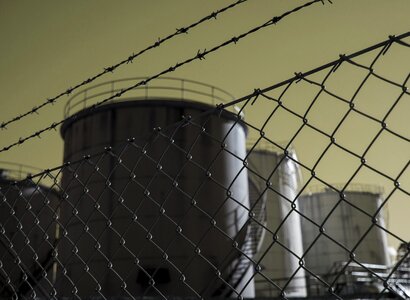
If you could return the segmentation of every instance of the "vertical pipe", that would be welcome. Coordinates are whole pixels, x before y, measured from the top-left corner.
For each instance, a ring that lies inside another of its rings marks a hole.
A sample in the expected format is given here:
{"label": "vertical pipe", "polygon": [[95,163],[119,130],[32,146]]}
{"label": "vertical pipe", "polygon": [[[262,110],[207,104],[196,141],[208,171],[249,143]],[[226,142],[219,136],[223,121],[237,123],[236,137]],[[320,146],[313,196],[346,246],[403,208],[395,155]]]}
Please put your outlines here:
{"label": "vertical pipe", "polygon": [[212,100],[212,104],[215,105],[214,91],[214,87],[212,85],[211,90]]}
{"label": "vertical pipe", "polygon": [[181,99],[184,100],[184,88],[185,82],[183,78],[181,81]]}

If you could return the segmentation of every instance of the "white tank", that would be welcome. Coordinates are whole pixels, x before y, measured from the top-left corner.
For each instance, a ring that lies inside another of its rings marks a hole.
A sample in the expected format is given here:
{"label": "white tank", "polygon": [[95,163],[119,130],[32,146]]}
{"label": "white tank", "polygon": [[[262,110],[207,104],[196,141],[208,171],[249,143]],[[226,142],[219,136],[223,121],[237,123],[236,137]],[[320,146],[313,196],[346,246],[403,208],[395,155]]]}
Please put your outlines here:
{"label": "white tank", "polygon": [[38,178],[31,180],[25,179],[31,171],[38,173],[37,169],[20,165],[0,162],[0,169],[0,224],[0,299],[31,298],[34,294],[38,297],[49,298],[55,294],[54,286],[55,280],[54,249],[56,245],[56,225],[55,220],[58,216],[57,208],[59,201],[59,196],[56,191],[41,184],[35,184]]}
{"label": "white tank", "polygon": [[[106,297],[121,296],[159,296],[151,285],[150,275],[154,279],[156,288],[165,296],[195,296],[195,292],[207,298],[212,296],[222,281],[218,276],[228,281],[234,264],[240,254],[234,250],[232,239],[241,247],[246,238],[246,230],[240,231],[248,217],[249,198],[248,193],[248,178],[246,170],[241,172],[246,154],[246,128],[233,112],[221,111],[200,115],[214,107],[207,104],[178,99],[135,99],[107,104],[94,109],[85,109],[75,114],[63,124],[61,132],[65,142],[64,162],[71,162],[81,159],[84,155],[102,153],[78,165],[74,164],[63,171],[62,185],[65,193],[62,209],[63,234],[59,257],[65,266],[68,275],[59,272],[58,289],[61,296],[70,296],[73,291],[82,297],[102,294]],[[154,127],[165,127],[180,121],[183,116],[191,116],[195,123],[189,120],[174,127],[153,132]],[[252,284],[241,293],[243,297],[255,296]],[[251,273],[235,283],[238,288],[245,282],[252,281]],[[107,146],[113,147],[109,152],[102,149]],[[132,136],[135,140],[126,142]]]}
{"label": "white tank", "polygon": [[[255,259],[261,259],[260,267],[263,274],[255,276],[256,297],[276,297],[283,295],[290,297],[306,297],[306,288],[305,273],[303,269],[299,267],[299,259],[303,254],[300,217],[296,212],[292,210],[291,203],[284,198],[294,201],[297,194],[300,177],[300,171],[298,165],[288,157],[297,160],[295,153],[291,150],[285,158],[283,152],[267,144],[263,144],[252,150],[248,158],[249,166],[257,175],[249,171],[250,180],[256,183],[258,192],[250,195],[256,197],[265,198],[267,211],[266,226],[270,231],[265,230],[263,243]],[[267,181],[271,183],[267,190]],[[277,242],[273,243],[276,238]]]}
{"label": "white tank", "polygon": [[[381,205],[383,200],[379,189],[376,187],[356,184],[351,186],[344,194],[344,200],[340,202],[341,196],[333,190],[317,187],[311,192],[300,197],[299,202],[302,213],[313,221],[320,225],[324,222],[324,232],[338,243],[322,235],[318,238],[320,229],[305,218],[302,223],[303,240],[306,251],[313,244],[305,256],[306,267],[315,274],[321,276],[326,282],[331,282],[335,279],[335,275],[341,271],[345,263],[349,261],[353,248],[354,258],[361,263],[370,266],[390,266],[390,259],[388,253],[387,236],[386,232],[375,226],[371,227],[373,219],[361,211],[374,215]],[[310,285],[309,295],[327,293],[327,288],[320,284],[312,276]],[[346,282],[346,275],[339,278],[333,287],[341,294],[346,290],[351,289]],[[386,228],[382,210],[377,216],[377,223],[381,228]],[[350,205],[345,201],[349,202],[353,205]]]}

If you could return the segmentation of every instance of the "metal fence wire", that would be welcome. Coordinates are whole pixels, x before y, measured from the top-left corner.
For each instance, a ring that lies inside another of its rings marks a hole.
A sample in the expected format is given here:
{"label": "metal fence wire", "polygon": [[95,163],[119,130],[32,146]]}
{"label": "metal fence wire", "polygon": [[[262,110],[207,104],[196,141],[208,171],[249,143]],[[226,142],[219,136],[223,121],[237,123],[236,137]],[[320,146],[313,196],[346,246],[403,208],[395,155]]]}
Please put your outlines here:
{"label": "metal fence wire", "polygon": [[[408,168],[410,148],[408,115],[410,99],[407,86],[410,75],[408,67],[410,32],[349,55],[342,55],[335,61],[305,73],[297,73],[294,77],[215,108],[202,103],[159,99],[112,102],[78,112],[64,121],[61,131],[65,144],[63,165],[25,178],[15,178],[12,173],[2,169],[0,187],[0,299],[184,299],[251,298],[368,299],[395,298],[406,299],[410,297],[410,244],[386,226],[386,205],[394,201],[409,202]],[[396,260],[390,257],[387,246],[388,240],[400,245]],[[384,190],[360,183],[364,178],[382,186]],[[396,117],[406,111],[404,125]],[[391,67],[396,59],[402,68]]]}

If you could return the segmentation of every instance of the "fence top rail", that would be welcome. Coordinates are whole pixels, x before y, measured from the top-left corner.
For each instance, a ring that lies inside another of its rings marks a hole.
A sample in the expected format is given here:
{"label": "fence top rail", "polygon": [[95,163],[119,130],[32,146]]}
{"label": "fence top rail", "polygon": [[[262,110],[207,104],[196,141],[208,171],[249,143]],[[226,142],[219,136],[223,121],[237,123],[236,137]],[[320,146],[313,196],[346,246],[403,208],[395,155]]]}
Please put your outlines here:
{"label": "fence top rail", "polygon": [[[404,33],[396,36],[391,34],[388,39],[356,52],[347,55],[343,54],[340,54],[338,59],[332,61],[318,67],[305,72],[298,72],[292,77],[285,80],[264,88],[260,89],[256,89],[257,93],[260,94],[266,93],[287,85],[293,82],[297,82],[300,78],[307,77],[314,74],[319,72],[333,67],[338,65],[345,60],[354,58],[370,52],[384,47],[388,48],[390,44],[395,43],[393,42],[399,43],[404,39],[410,37],[410,30]],[[224,104],[225,108],[242,102],[255,94],[255,90],[252,94],[249,94],[236,99],[228,103]]]}

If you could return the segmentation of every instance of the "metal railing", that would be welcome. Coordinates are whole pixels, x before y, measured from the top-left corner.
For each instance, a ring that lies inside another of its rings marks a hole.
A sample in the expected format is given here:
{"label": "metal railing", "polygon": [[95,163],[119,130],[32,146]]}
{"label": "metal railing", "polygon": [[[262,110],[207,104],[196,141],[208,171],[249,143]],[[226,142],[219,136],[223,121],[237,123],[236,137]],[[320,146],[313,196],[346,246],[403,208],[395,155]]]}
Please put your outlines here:
{"label": "metal railing", "polygon": [[290,152],[295,151],[294,147],[291,145],[288,146],[288,143],[284,141],[275,142],[275,144],[271,142],[264,139],[248,138],[246,142],[246,146],[248,150],[249,149],[254,148],[254,150],[261,151],[265,151],[279,154],[283,155],[284,149],[286,149]]}
{"label": "metal railing", "polygon": [[13,181],[20,181],[26,179],[28,176],[36,174],[42,171],[42,169],[27,165],[22,164],[3,161],[0,161],[0,179],[8,180]]}
{"label": "metal railing", "polygon": [[[186,79],[170,77],[159,77],[154,81],[148,82],[143,86],[139,86],[133,89],[126,94],[109,101],[104,104],[108,104],[116,102],[138,100],[161,99],[171,99],[181,101],[194,101],[214,106],[217,104],[226,103],[233,100],[234,96],[226,91],[214,86],[197,81]],[[79,111],[87,108],[107,97],[114,95],[131,84],[137,82],[147,79],[146,77],[132,77],[103,82],[84,89],[74,94],[67,102],[64,109],[64,118],[67,118]]]}
{"label": "metal railing", "polygon": [[367,193],[378,195],[384,195],[384,189],[382,186],[371,184],[354,183],[350,183],[345,189],[345,183],[335,183],[337,184],[332,183],[331,187],[324,185],[318,185],[308,186],[305,190],[304,188],[303,194],[307,195],[330,192],[335,192],[339,193],[342,189],[344,192]]}

